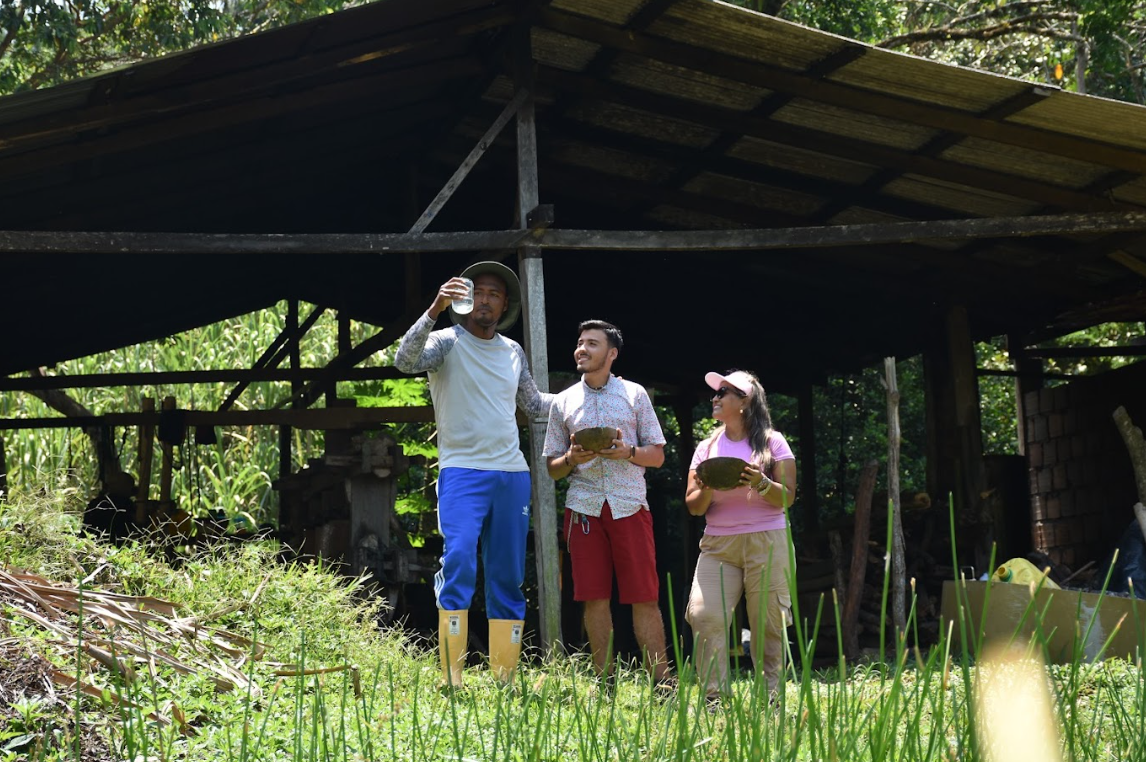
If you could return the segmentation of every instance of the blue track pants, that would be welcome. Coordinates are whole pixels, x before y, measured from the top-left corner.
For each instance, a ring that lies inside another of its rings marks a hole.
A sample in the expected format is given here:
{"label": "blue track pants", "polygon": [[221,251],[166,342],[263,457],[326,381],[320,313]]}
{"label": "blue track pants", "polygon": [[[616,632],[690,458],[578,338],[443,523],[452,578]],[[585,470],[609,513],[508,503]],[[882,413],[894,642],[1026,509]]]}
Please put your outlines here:
{"label": "blue track pants", "polygon": [[530,514],[531,481],[529,472],[488,471],[451,467],[440,470],[438,484],[438,510],[439,528],[445,541],[440,569],[435,576],[435,591],[438,608],[445,610],[461,610],[470,608],[476,582],[478,545],[480,541],[485,584],[485,602],[488,619],[520,620],[524,618],[526,602],[521,588],[524,578],[525,553]]}

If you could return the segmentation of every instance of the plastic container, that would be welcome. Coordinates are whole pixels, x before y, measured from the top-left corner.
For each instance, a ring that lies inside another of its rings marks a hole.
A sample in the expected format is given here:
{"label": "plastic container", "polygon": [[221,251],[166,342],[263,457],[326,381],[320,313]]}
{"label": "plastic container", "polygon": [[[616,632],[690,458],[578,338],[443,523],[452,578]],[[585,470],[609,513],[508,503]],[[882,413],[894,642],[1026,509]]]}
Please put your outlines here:
{"label": "plastic container", "polygon": [[992,581],[1019,584],[1042,583],[1042,587],[1056,589],[1060,589],[1058,585],[1049,579],[1044,572],[1023,558],[1011,558],[998,567],[992,576]]}
{"label": "plastic container", "polygon": [[454,312],[460,315],[468,314],[473,311],[474,303],[474,286],[473,281],[467,278],[460,278],[466,283],[467,292],[466,296],[452,301],[452,308]]}

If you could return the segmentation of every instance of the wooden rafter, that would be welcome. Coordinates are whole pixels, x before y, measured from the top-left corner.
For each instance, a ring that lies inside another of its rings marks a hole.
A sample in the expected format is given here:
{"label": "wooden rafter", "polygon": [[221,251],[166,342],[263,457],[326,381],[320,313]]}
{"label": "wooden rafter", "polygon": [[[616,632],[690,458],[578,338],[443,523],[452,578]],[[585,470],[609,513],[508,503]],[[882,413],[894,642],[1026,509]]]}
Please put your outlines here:
{"label": "wooden rafter", "polygon": [[425,88],[453,79],[469,80],[484,70],[477,58],[466,56],[395,71],[385,71],[377,76],[339,82],[296,94],[290,98],[263,98],[248,102],[241,101],[214,108],[197,110],[178,119],[162,120],[153,124],[126,125],[115,133],[94,141],[57,145],[0,158],[0,172],[9,178],[141,147],[161,144],[217,130],[220,124],[235,124],[275,119],[308,109],[320,110],[340,103],[378,96],[379,92],[390,91],[393,98],[414,100],[424,97]]}
{"label": "wooden rafter", "polygon": [[589,18],[548,8],[540,14],[541,23],[554,31],[637,55],[683,67],[744,84],[790,94],[847,109],[943,131],[949,131],[1110,167],[1146,173],[1146,155],[1136,151],[1010,122],[999,122],[960,110],[889,95],[829,80],[819,80],[804,73],[756,63],[727,54],[620,28]]}
{"label": "wooden rafter", "polygon": [[295,56],[284,56],[275,63],[250,69],[238,69],[216,77],[178,84],[155,93],[96,103],[83,108],[0,126],[0,152],[43,141],[66,137],[84,131],[117,127],[139,121],[179,117],[224,100],[247,100],[261,97],[275,89],[311,84],[330,71],[390,60],[421,49],[433,48],[443,41],[476,34],[509,25],[515,20],[514,12],[502,5],[480,5],[463,13],[355,43]]}
{"label": "wooden rafter", "polygon": [[[680,163],[673,175],[664,185],[668,187],[680,188],[703,171],[714,171],[711,166],[715,163],[722,163],[729,158],[727,154],[742,138],[741,133],[724,131],[715,140],[703,149],[695,152],[687,161]],[[868,48],[858,45],[847,45],[809,68],[809,76],[821,79],[857,60],[867,52]],[[792,94],[773,92],[762,100],[760,104],[749,113],[756,118],[768,118],[787,105],[796,97]],[[787,182],[781,181],[788,188]]]}
{"label": "wooden rafter", "polygon": [[651,252],[792,249],[901,243],[910,241],[1098,234],[1124,231],[1146,232],[1146,212],[1105,213],[1010,217],[760,229],[660,231],[620,231],[548,229],[404,234],[231,234],[8,231],[0,232],[0,253],[26,253],[83,252],[89,254],[237,254],[334,253],[347,254],[468,251],[488,249],[515,249],[527,244],[555,250],[614,250]]}
{"label": "wooden rafter", "polygon": [[[39,377],[0,377],[0,392],[55,389],[102,388],[167,384],[208,384],[242,382],[288,382],[295,376],[305,380],[321,378],[325,373],[325,368],[303,368],[297,371],[268,367],[251,369],[219,369],[186,371],[103,373],[78,375],[59,375]],[[336,380],[360,381],[402,378],[407,376],[390,367],[352,367],[338,375]]]}
{"label": "wooden rafter", "polygon": [[[889,184],[902,177],[905,173],[898,169],[886,169],[875,173],[859,186],[853,188],[847,193],[835,197],[812,217],[811,223],[826,223],[841,212],[854,205],[881,193]],[[1042,101],[1049,92],[1043,88],[1031,86],[1017,95],[983,112],[980,116],[985,119],[1000,121]],[[937,136],[913,153],[918,156],[936,159],[945,151],[961,142],[965,136],[957,133],[949,132]]]}
{"label": "wooden rafter", "polygon": [[[305,409],[204,411],[186,410],[183,419],[186,426],[277,426],[288,425],[298,429],[315,430],[345,429],[377,424],[433,421],[432,407],[340,408],[342,407]],[[101,415],[42,418],[0,418],[0,430],[54,429],[99,426],[121,427],[122,426],[159,425],[161,412],[140,412],[136,413],[110,413]]]}
{"label": "wooden rafter", "polygon": [[917,155],[912,152],[805,127],[790,125],[724,107],[704,104],[625,85],[595,81],[553,68],[541,67],[538,80],[559,90],[566,90],[724,132],[736,132],[748,136],[874,167],[883,166],[899,172],[921,175],[994,193],[1000,193],[1045,204],[1078,211],[1128,208],[1113,200],[1030,179],[947,160]]}

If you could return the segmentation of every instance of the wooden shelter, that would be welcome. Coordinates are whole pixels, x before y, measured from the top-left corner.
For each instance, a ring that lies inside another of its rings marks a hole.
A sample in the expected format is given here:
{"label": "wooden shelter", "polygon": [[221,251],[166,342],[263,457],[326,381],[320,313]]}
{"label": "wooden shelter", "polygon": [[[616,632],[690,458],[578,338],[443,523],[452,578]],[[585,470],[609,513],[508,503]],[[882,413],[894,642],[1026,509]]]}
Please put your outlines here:
{"label": "wooden shelter", "polygon": [[[884,356],[925,354],[929,378],[931,491],[954,490],[964,516],[980,517],[983,479],[972,339],[1007,334],[1016,355],[1037,341],[1107,319],[1142,319],[1141,279],[1146,275],[1146,109],[897,54],[710,0],[384,0],[362,7],[0,101],[0,243],[6,274],[0,376],[154,338],[278,303],[303,300],[379,326],[380,334],[318,371],[255,369],[244,377],[291,377],[298,409],[319,401],[332,380],[363,373],[355,364],[400,337],[445,279],[477,256],[516,256],[529,301],[521,330],[537,376],[566,367],[577,321],[600,316],[623,326],[628,342],[618,370],[654,388],[685,417],[702,393],[702,373],[735,365],[757,369],[769,389],[800,396],[804,508],[815,511],[810,389],[830,372],[863,367]],[[251,421],[299,425],[347,414],[299,409],[245,413]],[[15,390],[49,382],[8,378],[0,386]],[[70,383],[123,383],[105,377]]]}

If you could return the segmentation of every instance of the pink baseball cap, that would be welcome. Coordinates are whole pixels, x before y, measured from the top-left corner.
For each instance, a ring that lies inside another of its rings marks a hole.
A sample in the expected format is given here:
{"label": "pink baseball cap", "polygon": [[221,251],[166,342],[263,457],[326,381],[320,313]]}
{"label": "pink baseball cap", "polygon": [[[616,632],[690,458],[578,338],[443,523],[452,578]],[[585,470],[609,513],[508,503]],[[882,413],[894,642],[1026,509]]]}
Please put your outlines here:
{"label": "pink baseball cap", "polygon": [[752,393],[752,377],[748,374],[742,371],[735,371],[725,376],[715,372],[710,372],[705,375],[705,382],[714,390],[718,390],[723,384],[735,389],[747,396]]}

